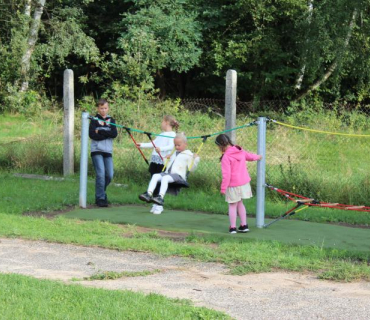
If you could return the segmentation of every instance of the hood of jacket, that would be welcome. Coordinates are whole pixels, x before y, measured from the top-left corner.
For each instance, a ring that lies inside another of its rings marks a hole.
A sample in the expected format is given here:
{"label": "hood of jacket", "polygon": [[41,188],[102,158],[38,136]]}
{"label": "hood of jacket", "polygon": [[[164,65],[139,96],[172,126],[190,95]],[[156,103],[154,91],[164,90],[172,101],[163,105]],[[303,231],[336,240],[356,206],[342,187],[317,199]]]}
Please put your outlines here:
{"label": "hood of jacket", "polygon": [[241,161],[245,162],[245,156],[244,152],[242,148],[238,146],[231,146],[224,152],[224,156],[226,156],[234,159],[237,161]]}

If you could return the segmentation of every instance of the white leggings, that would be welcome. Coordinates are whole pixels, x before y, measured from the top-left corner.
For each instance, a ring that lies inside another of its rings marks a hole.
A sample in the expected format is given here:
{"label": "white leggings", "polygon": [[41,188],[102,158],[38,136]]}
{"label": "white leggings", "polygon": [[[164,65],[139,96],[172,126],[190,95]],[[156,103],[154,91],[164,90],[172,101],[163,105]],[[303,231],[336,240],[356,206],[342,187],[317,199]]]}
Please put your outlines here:
{"label": "white leggings", "polygon": [[159,181],[160,183],[161,181],[161,185],[159,193],[163,198],[168,188],[168,184],[174,182],[174,179],[169,175],[162,176],[161,174],[154,174],[149,184],[147,192],[152,194],[154,191]]}

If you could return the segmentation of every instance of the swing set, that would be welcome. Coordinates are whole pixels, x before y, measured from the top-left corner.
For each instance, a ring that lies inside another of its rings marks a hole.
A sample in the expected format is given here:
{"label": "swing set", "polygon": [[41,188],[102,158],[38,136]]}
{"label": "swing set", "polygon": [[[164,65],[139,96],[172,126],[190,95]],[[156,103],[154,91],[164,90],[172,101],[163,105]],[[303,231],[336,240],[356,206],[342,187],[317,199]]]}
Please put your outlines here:
{"label": "swing set", "polygon": [[278,188],[271,185],[266,184],[265,186],[271,190],[277,192],[281,195],[285,197],[295,203],[295,206],[287,211],[282,215],[278,218],[269,223],[264,225],[265,229],[271,225],[276,222],[286,218],[295,214],[310,207],[316,207],[336,209],[353,211],[370,212],[370,207],[361,205],[361,206],[348,205],[336,203],[331,203],[319,201],[319,200],[292,193]]}

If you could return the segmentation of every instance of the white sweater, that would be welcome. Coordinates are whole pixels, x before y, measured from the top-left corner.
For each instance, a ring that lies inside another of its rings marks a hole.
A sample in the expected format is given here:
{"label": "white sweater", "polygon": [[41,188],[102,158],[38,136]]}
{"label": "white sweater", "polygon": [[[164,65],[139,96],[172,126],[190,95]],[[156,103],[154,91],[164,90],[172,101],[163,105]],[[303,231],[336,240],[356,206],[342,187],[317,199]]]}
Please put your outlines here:
{"label": "white sweater", "polygon": [[[159,136],[157,136],[153,141],[155,146],[160,148],[160,153],[163,158],[171,153],[171,152],[174,148],[174,138],[170,138]],[[153,148],[153,150],[151,158],[151,162],[159,164],[163,164],[163,162],[158,154],[155,150],[152,143],[150,142],[148,143],[140,143],[140,148]],[[175,137],[176,133],[172,131],[168,131],[170,132],[162,132],[160,135]]]}
{"label": "white sweater", "polygon": [[194,159],[193,157],[193,153],[189,150],[184,150],[176,156],[176,152],[172,155],[166,167],[166,173],[169,173],[169,169],[171,168],[171,174],[179,174],[185,181],[186,179],[187,171],[188,171],[191,165],[192,165],[190,172],[191,170],[191,172],[195,171],[199,163],[200,159],[199,157],[198,157]]}

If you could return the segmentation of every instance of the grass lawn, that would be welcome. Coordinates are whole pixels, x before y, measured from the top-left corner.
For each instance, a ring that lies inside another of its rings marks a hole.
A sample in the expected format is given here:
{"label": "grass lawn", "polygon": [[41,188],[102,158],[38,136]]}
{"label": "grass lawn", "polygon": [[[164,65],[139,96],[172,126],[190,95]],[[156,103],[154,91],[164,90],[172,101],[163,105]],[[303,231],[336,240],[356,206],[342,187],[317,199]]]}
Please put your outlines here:
{"label": "grass lawn", "polygon": [[129,291],[115,291],[82,287],[78,285],[67,285],[57,282],[45,280],[39,280],[24,276],[9,274],[0,274],[0,319],[25,319],[29,320],[50,319],[141,319],[231,319],[230,317],[220,312],[200,307],[194,307],[188,300],[171,299],[155,294],[146,295]]}
{"label": "grass lawn", "polygon": [[42,125],[40,125],[40,119],[33,119],[25,116],[17,115],[6,114],[0,116],[0,127],[2,128],[0,132],[0,144],[4,144],[9,143],[16,141],[20,141],[28,138],[33,135],[38,134],[50,129],[52,125],[52,119],[46,118],[42,120]]}
{"label": "grass lawn", "polygon": [[[226,220],[221,229],[205,234],[190,233],[181,242],[164,238],[156,231],[144,233],[138,231],[132,225],[125,226],[97,220],[84,222],[60,216],[55,219],[25,216],[22,212],[35,211],[49,213],[53,210],[76,205],[78,197],[78,182],[73,180],[59,181],[47,181],[23,179],[4,174],[0,178],[0,236],[13,237],[95,246],[123,250],[135,250],[152,252],[163,255],[177,255],[205,261],[215,261],[224,263],[230,266],[233,273],[242,274],[249,272],[266,272],[278,269],[294,271],[310,271],[322,278],[338,280],[370,279],[370,270],[367,265],[370,260],[370,252],[325,248],[322,243],[304,246],[260,239],[241,239],[242,235],[229,238],[227,233],[221,234],[228,226],[226,216],[217,216],[216,219]],[[184,203],[203,211],[225,213],[227,205],[222,198],[206,193],[197,193],[189,190],[187,197],[181,195],[168,201],[168,207],[186,207]],[[131,185],[126,188],[112,186],[109,190],[110,199],[115,203],[138,203],[137,194],[143,190],[141,186]],[[278,235],[280,227],[282,235],[286,230],[283,223],[279,223],[264,231]],[[89,202],[93,201],[93,185],[89,185]],[[188,196],[193,196],[192,204],[185,200]],[[353,213],[346,212],[351,218]],[[365,232],[369,230],[353,229]]]}

